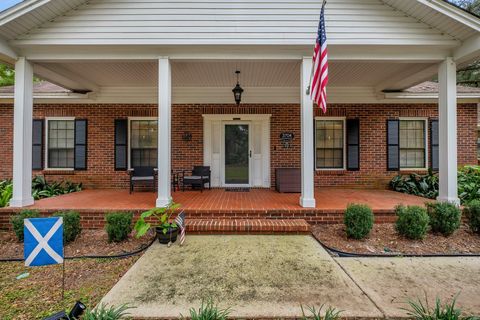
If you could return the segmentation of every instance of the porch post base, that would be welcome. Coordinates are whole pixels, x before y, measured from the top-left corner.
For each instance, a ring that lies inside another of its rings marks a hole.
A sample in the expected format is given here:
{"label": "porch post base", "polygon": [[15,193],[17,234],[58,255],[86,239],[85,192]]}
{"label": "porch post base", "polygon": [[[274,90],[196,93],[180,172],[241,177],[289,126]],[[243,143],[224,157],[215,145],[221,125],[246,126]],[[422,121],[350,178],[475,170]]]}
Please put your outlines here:
{"label": "porch post base", "polygon": [[172,202],[172,198],[171,197],[169,198],[157,198],[156,201],[156,207],[158,208],[162,208],[166,207]]}
{"label": "porch post base", "polygon": [[316,200],[313,198],[306,198],[300,197],[300,205],[304,208],[315,208],[316,204]]}
{"label": "porch post base", "polygon": [[26,197],[28,198],[18,199],[11,199],[10,202],[9,206],[11,207],[18,208],[29,206],[34,204],[34,200],[33,197]]}
{"label": "porch post base", "polygon": [[452,203],[458,206],[460,206],[460,199],[458,197],[440,196],[435,199],[440,202],[445,202]]}

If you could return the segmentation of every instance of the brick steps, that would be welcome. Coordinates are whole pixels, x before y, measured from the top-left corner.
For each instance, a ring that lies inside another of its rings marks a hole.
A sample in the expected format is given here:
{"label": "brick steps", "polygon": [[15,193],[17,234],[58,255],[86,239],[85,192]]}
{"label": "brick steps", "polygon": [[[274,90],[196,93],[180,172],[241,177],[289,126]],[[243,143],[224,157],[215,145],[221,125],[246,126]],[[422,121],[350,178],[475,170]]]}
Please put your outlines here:
{"label": "brick steps", "polygon": [[309,223],[302,219],[294,219],[286,220],[278,219],[274,220],[264,219],[218,219],[212,220],[192,219],[186,221],[187,232],[191,234],[309,234],[311,229]]}

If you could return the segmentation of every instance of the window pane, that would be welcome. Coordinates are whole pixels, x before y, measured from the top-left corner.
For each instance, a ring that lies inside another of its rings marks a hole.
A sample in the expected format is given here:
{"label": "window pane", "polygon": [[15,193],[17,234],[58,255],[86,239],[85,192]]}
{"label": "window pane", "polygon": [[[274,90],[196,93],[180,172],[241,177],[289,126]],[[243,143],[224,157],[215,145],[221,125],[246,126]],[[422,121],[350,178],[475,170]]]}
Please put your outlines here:
{"label": "window pane", "polygon": [[75,125],[74,120],[48,120],[48,168],[74,168],[74,138],[75,134],[74,127]]}
{"label": "window pane", "polygon": [[344,164],[344,120],[316,120],[316,168],[343,168]]}
{"label": "window pane", "polygon": [[425,137],[426,129],[424,120],[400,120],[400,168],[422,168],[426,167],[426,161],[425,157],[426,155],[425,148],[426,144]]}
{"label": "window pane", "polygon": [[157,167],[157,143],[158,137],[157,120],[132,120],[130,124],[130,129],[131,163],[131,167],[139,167],[143,166],[150,167]]}

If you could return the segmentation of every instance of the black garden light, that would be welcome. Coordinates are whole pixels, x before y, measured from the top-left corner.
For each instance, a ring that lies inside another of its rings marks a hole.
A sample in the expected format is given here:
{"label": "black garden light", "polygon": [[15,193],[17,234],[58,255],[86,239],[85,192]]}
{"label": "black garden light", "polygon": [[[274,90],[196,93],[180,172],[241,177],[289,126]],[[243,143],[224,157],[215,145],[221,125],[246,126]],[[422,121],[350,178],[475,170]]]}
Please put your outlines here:
{"label": "black garden light", "polygon": [[236,71],[235,71],[237,78],[237,82],[236,86],[232,89],[232,91],[234,95],[235,101],[238,107],[240,105],[242,94],[244,91],[243,87],[242,89],[239,83],[239,77],[240,71],[238,70]]}
{"label": "black garden light", "polygon": [[45,320],[76,320],[80,318],[81,316],[85,311],[86,307],[82,302],[78,301],[77,301],[72,309],[68,315],[63,311],[59,312],[44,319]]}

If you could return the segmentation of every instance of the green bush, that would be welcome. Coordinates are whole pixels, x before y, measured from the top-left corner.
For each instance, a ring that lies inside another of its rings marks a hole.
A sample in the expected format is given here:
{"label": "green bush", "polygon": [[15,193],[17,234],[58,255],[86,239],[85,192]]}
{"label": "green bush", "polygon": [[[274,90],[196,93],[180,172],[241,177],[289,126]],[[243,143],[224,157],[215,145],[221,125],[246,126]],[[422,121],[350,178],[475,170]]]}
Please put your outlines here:
{"label": "green bush", "polygon": [[344,217],[344,224],[345,222],[347,236],[356,239],[361,239],[366,237],[370,232],[373,226],[374,218],[371,208],[366,205],[350,204],[347,208]]}
{"label": "green bush", "polygon": [[480,200],[473,200],[466,205],[464,211],[465,212],[468,219],[468,222],[470,227],[472,231],[476,233],[480,233]]}
{"label": "green bush", "polygon": [[461,210],[455,204],[447,202],[437,202],[433,203],[427,203],[427,210],[430,220],[430,225],[433,232],[438,232],[446,236],[450,235],[460,227],[461,219]]}
{"label": "green bush", "polygon": [[435,174],[430,169],[427,175],[419,175],[415,173],[407,175],[398,175],[393,178],[390,182],[390,188],[395,191],[419,196],[432,199],[436,198],[438,196],[439,182],[439,177]]}
{"label": "green bush", "polygon": [[304,309],[302,305],[301,304],[302,316],[300,319],[305,320],[337,320],[341,318],[340,315],[342,311],[340,311],[332,307],[328,307],[323,315],[322,308],[323,310],[324,305],[321,305],[319,309],[318,310],[314,307],[307,307],[307,311],[308,310],[310,314],[308,315],[306,314]]}
{"label": "green bush", "polygon": [[[228,315],[230,314],[230,309],[219,309],[219,307],[213,303],[213,299],[207,299],[206,301],[202,301],[202,303],[198,311],[194,308],[189,309],[190,315],[190,320],[224,320],[228,319]],[[180,319],[186,319],[182,314]]]}
{"label": "green bush", "polygon": [[8,206],[13,193],[13,183],[9,180],[3,180],[5,181],[0,181],[0,208]]}
{"label": "green bush", "polygon": [[109,242],[119,242],[125,240],[132,231],[132,223],[133,213],[127,213],[119,212],[117,213],[111,213],[106,215],[106,224],[105,228],[108,235]]}
{"label": "green bush", "polygon": [[397,216],[396,227],[397,232],[402,235],[410,239],[423,239],[427,232],[429,224],[429,217],[427,213],[426,209],[418,206],[397,206],[395,210]]}
{"label": "green bush", "polygon": [[40,217],[40,215],[38,211],[34,210],[24,210],[19,213],[15,215],[10,218],[10,221],[13,227],[13,230],[16,236],[19,241],[23,241],[24,239],[24,219],[32,218],[36,218]]}
{"label": "green bush", "polygon": [[81,232],[80,217],[80,213],[73,211],[66,212],[58,212],[54,214],[54,216],[63,217],[63,230],[65,244],[71,242],[75,240]]}
{"label": "green bush", "polygon": [[474,166],[465,166],[458,171],[458,195],[463,205],[471,201],[476,199],[480,199],[480,166],[476,165]]}
{"label": "green bush", "polygon": [[71,193],[83,190],[82,189],[82,184],[77,184],[69,181],[53,182],[47,182],[43,176],[36,176],[32,181],[32,195],[35,200],[52,197],[59,195]]}

